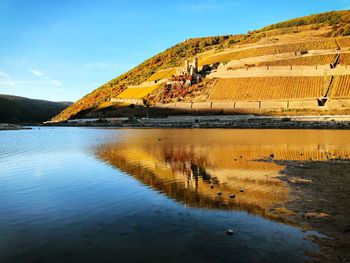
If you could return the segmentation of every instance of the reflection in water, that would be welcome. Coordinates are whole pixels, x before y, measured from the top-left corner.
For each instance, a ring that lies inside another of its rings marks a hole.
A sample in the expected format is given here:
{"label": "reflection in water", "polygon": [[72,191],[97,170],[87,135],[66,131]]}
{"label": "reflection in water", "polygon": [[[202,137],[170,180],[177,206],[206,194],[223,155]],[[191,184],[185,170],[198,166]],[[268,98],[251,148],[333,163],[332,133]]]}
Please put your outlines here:
{"label": "reflection in water", "polygon": [[[271,162],[253,161],[268,158],[272,153],[276,159],[326,160],[338,156],[347,157],[349,148],[349,131],[213,130],[150,130],[59,128],[39,128],[0,133],[0,263],[27,262],[162,262],[279,262],[281,257],[286,262],[302,262],[305,258],[304,251],[317,251],[317,247],[304,237],[310,234],[292,226],[249,214],[228,209],[244,210],[271,218],[270,207],[279,205],[281,209],[293,193],[285,183],[276,177],[281,167]],[[225,234],[226,229],[233,229],[235,233],[232,237]],[[229,194],[236,194],[236,199],[230,199]],[[195,209],[198,207],[220,209]],[[223,196],[216,195],[220,190]]]}
{"label": "reflection in water", "polygon": [[[102,145],[97,149],[96,154],[102,159],[124,171],[146,184],[187,205],[199,207],[243,210],[270,217],[269,208],[281,206],[288,200],[290,190],[286,182],[279,180],[278,173],[283,167],[271,162],[264,162],[260,159],[291,160],[325,160],[335,158],[347,158],[350,154],[350,143],[346,132],[338,131],[269,130],[183,130],[128,130],[119,142]],[[233,193],[236,198],[229,198]]]}

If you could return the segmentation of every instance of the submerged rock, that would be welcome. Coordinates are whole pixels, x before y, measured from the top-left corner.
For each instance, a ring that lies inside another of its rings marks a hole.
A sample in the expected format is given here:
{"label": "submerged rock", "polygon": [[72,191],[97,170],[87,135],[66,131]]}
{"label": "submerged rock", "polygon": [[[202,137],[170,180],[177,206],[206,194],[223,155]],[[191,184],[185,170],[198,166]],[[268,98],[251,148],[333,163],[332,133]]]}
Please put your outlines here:
{"label": "submerged rock", "polygon": [[226,234],[229,235],[233,235],[234,233],[235,232],[231,229],[227,229],[229,230],[226,230]]}

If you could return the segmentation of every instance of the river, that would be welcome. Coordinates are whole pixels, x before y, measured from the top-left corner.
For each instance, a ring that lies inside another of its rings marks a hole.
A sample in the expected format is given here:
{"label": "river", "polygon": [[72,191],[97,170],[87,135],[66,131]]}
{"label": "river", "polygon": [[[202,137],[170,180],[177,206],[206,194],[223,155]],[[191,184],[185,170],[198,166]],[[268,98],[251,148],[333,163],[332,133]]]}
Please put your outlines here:
{"label": "river", "polygon": [[[275,211],[286,211],[285,204],[292,199],[292,190],[287,182],[279,178],[283,166],[270,160],[324,161],[333,158],[348,158],[350,154],[350,131],[293,130],[142,129],[43,128],[33,127],[33,130],[0,131],[0,262],[229,262],[289,262],[301,262],[307,259],[305,251],[317,253],[319,246],[308,239],[309,235],[320,235],[315,231],[305,231],[302,227],[287,221]],[[227,235],[227,229],[233,230],[233,235]]]}

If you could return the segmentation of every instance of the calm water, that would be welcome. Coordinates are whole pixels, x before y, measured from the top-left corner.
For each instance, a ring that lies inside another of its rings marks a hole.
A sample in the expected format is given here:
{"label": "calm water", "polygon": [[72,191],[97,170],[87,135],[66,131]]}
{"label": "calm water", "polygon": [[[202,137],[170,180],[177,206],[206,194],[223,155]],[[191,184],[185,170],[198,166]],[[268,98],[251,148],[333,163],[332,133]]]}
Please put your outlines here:
{"label": "calm water", "polygon": [[[349,131],[209,130],[128,130],[67,128],[35,128],[31,130],[0,132],[0,262],[229,262],[275,262],[283,258],[283,262],[299,262],[305,259],[304,250],[317,250],[316,245],[304,239],[308,234],[295,227],[271,219],[268,212],[272,206],[282,207],[289,198],[290,192],[289,186],[275,177],[280,169],[279,165],[254,160],[267,158],[272,152],[276,159],[323,160],[340,156],[347,157],[350,151]],[[236,232],[230,237],[224,233],[229,228]],[[229,194],[236,194],[236,199],[230,199]]]}

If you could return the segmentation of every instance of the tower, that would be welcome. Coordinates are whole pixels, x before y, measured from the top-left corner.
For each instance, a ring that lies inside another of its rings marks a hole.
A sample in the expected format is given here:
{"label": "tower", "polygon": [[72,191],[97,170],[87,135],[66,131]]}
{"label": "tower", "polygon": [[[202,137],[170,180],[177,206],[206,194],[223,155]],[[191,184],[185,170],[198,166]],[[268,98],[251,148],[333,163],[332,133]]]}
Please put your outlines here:
{"label": "tower", "polygon": [[193,76],[195,72],[195,69],[192,65],[190,68],[190,76]]}
{"label": "tower", "polygon": [[198,57],[194,57],[193,61],[194,73],[197,73],[198,71]]}
{"label": "tower", "polygon": [[188,75],[189,72],[189,62],[187,58],[185,61],[185,70]]}

